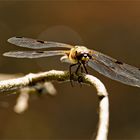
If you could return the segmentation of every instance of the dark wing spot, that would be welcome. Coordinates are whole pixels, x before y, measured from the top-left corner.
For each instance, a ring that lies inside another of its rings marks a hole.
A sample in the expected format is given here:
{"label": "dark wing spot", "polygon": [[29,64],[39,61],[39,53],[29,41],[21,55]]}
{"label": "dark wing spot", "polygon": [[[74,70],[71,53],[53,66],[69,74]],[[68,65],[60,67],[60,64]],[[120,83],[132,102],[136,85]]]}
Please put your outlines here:
{"label": "dark wing spot", "polygon": [[15,38],[24,38],[19,36],[17,37]]}
{"label": "dark wing spot", "polygon": [[137,69],[140,71],[140,68]]}
{"label": "dark wing spot", "polygon": [[117,60],[115,63],[118,64],[122,65],[123,63]]}
{"label": "dark wing spot", "polygon": [[42,43],[44,43],[44,41],[38,40],[37,41],[37,42]]}

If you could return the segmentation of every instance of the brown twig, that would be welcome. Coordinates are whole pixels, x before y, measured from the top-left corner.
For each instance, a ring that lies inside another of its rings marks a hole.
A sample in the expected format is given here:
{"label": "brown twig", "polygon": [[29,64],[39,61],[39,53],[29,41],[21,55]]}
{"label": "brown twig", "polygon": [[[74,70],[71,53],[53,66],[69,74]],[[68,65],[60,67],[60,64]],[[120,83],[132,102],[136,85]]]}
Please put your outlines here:
{"label": "brown twig", "polygon": [[[20,89],[24,87],[31,87],[36,84],[41,82],[50,81],[68,81],[70,76],[69,77],[69,72],[63,71],[59,71],[53,70],[51,71],[34,74],[29,74],[25,76],[20,78],[12,79],[8,80],[0,81],[0,93],[4,92],[5,91],[10,91],[14,89]],[[104,85],[100,80],[93,76],[84,74],[81,74],[80,77],[80,81],[84,83],[92,85],[96,88],[98,97],[99,97],[99,121],[97,133],[96,140],[107,140],[108,131],[109,121],[109,107],[108,96],[107,91]],[[79,81],[79,76],[75,75],[73,75],[72,77],[72,81],[73,80]]]}

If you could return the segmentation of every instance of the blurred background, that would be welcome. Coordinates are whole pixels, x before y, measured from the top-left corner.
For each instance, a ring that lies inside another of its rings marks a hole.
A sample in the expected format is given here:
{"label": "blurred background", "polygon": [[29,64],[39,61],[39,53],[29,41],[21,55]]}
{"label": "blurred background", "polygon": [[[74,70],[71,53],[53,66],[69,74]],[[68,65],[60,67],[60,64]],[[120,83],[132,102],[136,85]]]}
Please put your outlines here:
{"label": "blurred background", "polygon": [[[14,50],[25,50],[24,48],[20,48],[7,43],[7,39],[13,36],[23,36],[33,38],[38,38],[44,40],[56,41],[76,45],[84,45],[89,48],[94,49],[122,61],[140,68],[140,1],[126,0],[121,1],[119,0],[101,0],[97,1],[91,0],[71,0],[67,1],[63,0],[45,1],[23,1],[8,0],[6,1],[0,1],[0,73],[9,74],[16,74],[21,73],[26,74],[32,72],[37,72],[50,70],[54,69],[59,70],[68,70],[68,64],[62,63],[59,61],[59,57],[55,57],[35,59],[25,59],[7,58],[2,56],[3,52]],[[60,83],[54,82],[58,94],[53,97],[47,95],[37,99],[37,95],[35,95],[30,98],[29,109],[24,114],[20,115],[16,114],[12,109],[16,102],[17,95],[10,95],[0,94],[0,139],[30,139],[65,140],[70,139],[74,140],[89,139],[94,136],[97,128],[98,116],[98,99],[96,94],[96,90],[92,87],[83,85],[81,88],[76,82],[74,87],[71,87],[70,83]],[[109,93],[110,103],[110,125],[109,140],[120,139],[140,139],[140,89],[135,87],[128,86],[112,80],[101,75],[89,68],[89,73],[98,77],[106,86]]]}

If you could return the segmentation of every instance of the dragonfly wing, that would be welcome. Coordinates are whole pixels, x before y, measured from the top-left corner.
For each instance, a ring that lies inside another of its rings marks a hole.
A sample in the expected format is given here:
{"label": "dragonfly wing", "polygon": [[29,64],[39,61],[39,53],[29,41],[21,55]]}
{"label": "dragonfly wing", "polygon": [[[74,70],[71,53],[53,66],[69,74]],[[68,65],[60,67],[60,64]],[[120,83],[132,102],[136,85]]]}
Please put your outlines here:
{"label": "dragonfly wing", "polygon": [[115,59],[103,54],[96,51],[93,51],[93,55],[91,60],[88,63],[89,66],[97,71],[102,74],[110,78],[118,81],[128,85],[140,87],[140,69],[135,67],[121,62],[116,60],[117,59]]}
{"label": "dragonfly wing", "polygon": [[22,47],[34,49],[50,48],[58,48],[56,47],[65,48],[71,48],[75,46],[73,46],[68,44],[55,42],[47,41],[43,41],[29,38],[21,37],[11,37],[13,38],[9,38],[8,41],[9,43]]}
{"label": "dragonfly wing", "polygon": [[60,55],[66,55],[66,53],[70,52],[68,51],[58,50],[56,51],[13,51],[4,53],[3,55],[8,57],[23,58],[35,58],[46,57]]}

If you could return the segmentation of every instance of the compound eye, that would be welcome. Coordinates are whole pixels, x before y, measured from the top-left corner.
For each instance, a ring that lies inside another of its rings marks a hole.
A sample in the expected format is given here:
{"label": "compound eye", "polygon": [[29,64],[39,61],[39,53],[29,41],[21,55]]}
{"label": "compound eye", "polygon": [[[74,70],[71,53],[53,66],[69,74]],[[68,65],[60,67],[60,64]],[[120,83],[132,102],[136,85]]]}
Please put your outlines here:
{"label": "compound eye", "polygon": [[78,60],[79,60],[83,59],[81,58],[84,57],[84,55],[80,53],[81,54],[76,53],[78,54],[76,55]]}
{"label": "compound eye", "polygon": [[89,53],[88,56],[90,60],[92,57]]}

